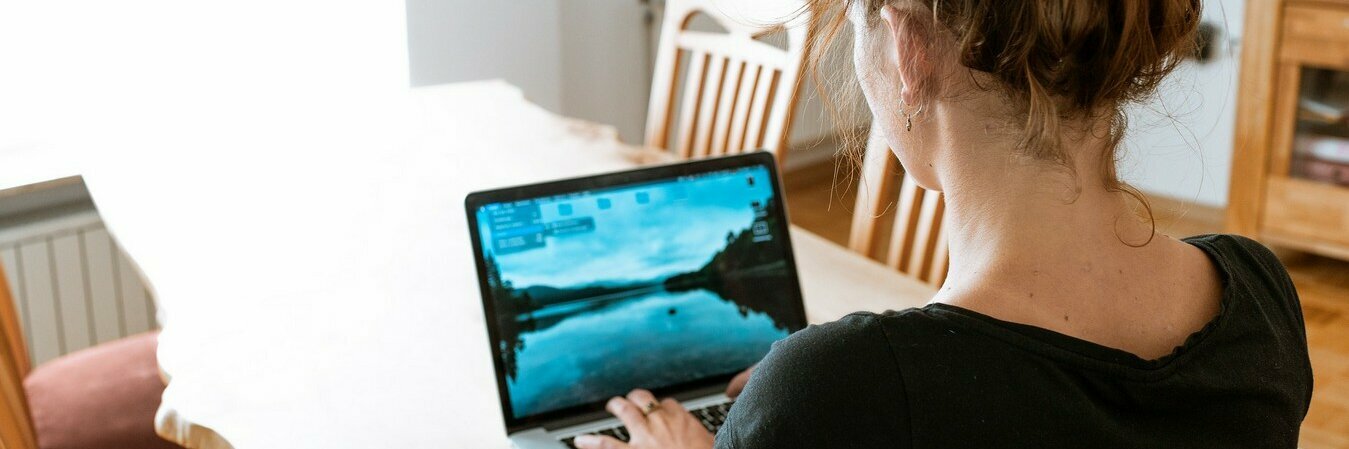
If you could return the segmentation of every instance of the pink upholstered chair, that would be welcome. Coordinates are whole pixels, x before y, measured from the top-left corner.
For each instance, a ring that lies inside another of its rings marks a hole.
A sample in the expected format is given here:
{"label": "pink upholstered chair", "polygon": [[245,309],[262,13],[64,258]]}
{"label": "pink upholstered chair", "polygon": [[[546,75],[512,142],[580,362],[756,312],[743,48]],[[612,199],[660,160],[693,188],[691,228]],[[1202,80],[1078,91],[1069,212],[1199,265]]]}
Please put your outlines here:
{"label": "pink upholstered chair", "polygon": [[0,449],[171,449],[180,447],[158,437],[154,429],[154,416],[164,389],[156,363],[157,332],[144,333],[68,354],[30,370],[29,360],[18,316],[3,271],[0,266]]}

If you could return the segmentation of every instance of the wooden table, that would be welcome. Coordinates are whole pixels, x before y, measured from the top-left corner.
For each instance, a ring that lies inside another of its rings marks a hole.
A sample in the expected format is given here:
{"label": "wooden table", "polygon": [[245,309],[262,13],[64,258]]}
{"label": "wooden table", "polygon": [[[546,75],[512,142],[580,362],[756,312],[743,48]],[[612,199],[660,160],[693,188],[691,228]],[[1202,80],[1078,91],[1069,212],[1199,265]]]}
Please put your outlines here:
{"label": "wooden table", "polygon": [[[372,142],[369,151],[327,151],[298,139],[293,152],[236,152],[229,157],[203,158],[190,153],[145,155],[150,164],[83,171],[105,221],[150,282],[164,318],[158,358],[168,384],[155,425],[161,435],[192,448],[481,448],[506,446],[462,203],[469,190],[634,167],[633,150],[619,143],[611,129],[560,118],[526,102],[515,88],[496,81],[417,89],[401,104],[399,137]],[[855,310],[881,310],[922,305],[932,290],[798,228],[791,229],[810,321],[823,323]]]}

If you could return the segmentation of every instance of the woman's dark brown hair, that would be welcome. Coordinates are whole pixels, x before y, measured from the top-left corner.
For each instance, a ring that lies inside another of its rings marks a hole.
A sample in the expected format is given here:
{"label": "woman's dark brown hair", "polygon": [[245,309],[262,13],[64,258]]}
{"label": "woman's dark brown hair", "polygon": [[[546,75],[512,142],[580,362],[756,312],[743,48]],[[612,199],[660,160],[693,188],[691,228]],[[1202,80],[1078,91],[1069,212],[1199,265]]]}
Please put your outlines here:
{"label": "woman's dark brown hair", "polygon": [[810,57],[811,70],[819,82],[819,64],[847,16],[840,8],[863,8],[869,24],[878,19],[880,9],[886,5],[922,4],[931,10],[942,31],[954,39],[951,49],[962,66],[985,74],[996,84],[984,88],[1003,93],[1024,124],[1020,150],[1037,159],[1068,165],[1073,156],[1060,143],[1060,131],[1063,121],[1108,117],[1110,142],[1101,158],[1106,189],[1128,193],[1147,205],[1141,194],[1119,180],[1116,171],[1116,149],[1126,127],[1123,105],[1150,97],[1161,82],[1194,47],[1202,6],[1198,0],[810,0],[811,25],[816,31]]}

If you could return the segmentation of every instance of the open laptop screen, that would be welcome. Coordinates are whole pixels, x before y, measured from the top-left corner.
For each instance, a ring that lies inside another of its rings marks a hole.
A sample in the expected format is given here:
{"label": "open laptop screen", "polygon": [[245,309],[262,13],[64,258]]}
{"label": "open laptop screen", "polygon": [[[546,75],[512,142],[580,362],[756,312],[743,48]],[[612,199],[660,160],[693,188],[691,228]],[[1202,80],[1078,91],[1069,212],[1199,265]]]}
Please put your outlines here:
{"label": "open laptop screen", "polygon": [[803,326],[800,296],[774,173],[768,164],[743,165],[599,187],[603,180],[575,191],[559,191],[542,196],[471,205],[488,317],[492,321],[499,379],[507,392],[503,400],[510,421],[560,410],[598,404],[637,387],[658,389],[736,373],[763,358],[771,344]]}

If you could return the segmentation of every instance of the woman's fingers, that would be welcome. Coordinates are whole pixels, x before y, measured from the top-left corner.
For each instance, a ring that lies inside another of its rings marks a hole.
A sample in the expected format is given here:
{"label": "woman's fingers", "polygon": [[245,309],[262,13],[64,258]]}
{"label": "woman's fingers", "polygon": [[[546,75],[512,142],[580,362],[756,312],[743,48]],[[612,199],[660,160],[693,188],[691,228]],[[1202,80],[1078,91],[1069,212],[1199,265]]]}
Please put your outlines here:
{"label": "woman's fingers", "polygon": [[736,375],[730,382],[727,388],[726,395],[731,398],[734,399],[740,395],[748,381],[754,369],[757,364]]}
{"label": "woman's fingers", "polygon": [[617,417],[628,429],[628,431],[634,435],[638,433],[644,433],[648,431],[646,416],[642,413],[641,408],[625,398],[616,396],[610,399],[606,405],[606,410]]}
{"label": "woman's fingers", "polygon": [[661,433],[666,429],[666,424],[661,414],[662,410],[660,404],[655,397],[650,391],[642,389],[634,389],[627,395],[627,399],[633,404],[642,412],[646,428],[646,432],[638,432],[632,434],[634,440],[644,440],[647,432],[657,433]]}
{"label": "woman's fingers", "polygon": [[672,398],[668,397],[660,401],[660,406],[663,409],[673,411],[685,411],[684,406],[679,402]]}
{"label": "woman's fingers", "polygon": [[667,414],[670,416],[690,415],[681,403],[671,398],[665,398],[659,402],[660,407],[659,412]]}
{"label": "woman's fingers", "polygon": [[689,412],[685,408],[681,403],[671,398],[665,398],[660,403],[660,411],[667,424],[673,424],[671,427],[678,429],[681,424],[695,423],[699,429],[703,429],[701,422]]}
{"label": "woman's fingers", "polygon": [[615,438],[604,435],[587,435],[578,435],[573,441],[576,447],[580,449],[622,449],[630,447],[627,444]]}
{"label": "woman's fingers", "polygon": [[[639,389],[631,391],[626,397],[613,397],[605,407],[622,421],[631,437],[628,444],[607,436],[592,435],[578,436],[573,442],[578,448],[585,449],[675,448],[690,449],[704,449],[713,447],[713,435],[706,430],[701,423],[678,402],[670,398],[658,401],[650,391]],[[644,414],[643,409],[655,404],[648,414]]]}
{"label": "woman's fingers", "polygon": [[657,403],[654,395],[650,391],[642,389],[634,389],[625,397],[647,415],[646,411],[651,403]]}
{"label": "woman's fingers", "polygon": [[665,398],[660,403],[660,411],[661,419],[668,428],[668,432],[675,437],[675,441],[682,442],[676,447],[687,448],[707,448],[712,447],[713,435],[707,430],[699,419],[692,414],[679,402],[671,398]]}

